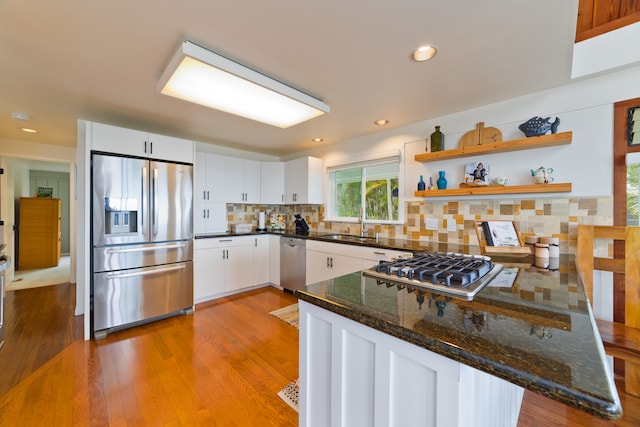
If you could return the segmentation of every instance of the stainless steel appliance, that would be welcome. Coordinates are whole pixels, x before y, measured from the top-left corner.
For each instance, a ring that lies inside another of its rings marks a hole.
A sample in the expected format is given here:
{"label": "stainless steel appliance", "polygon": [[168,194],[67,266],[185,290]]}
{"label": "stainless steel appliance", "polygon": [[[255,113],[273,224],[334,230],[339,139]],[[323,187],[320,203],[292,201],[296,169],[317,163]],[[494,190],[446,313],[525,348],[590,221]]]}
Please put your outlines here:
{"label": "stainless steel appliance", "polygon": [[289,237],[281,237],[280,241],[281,245],[280,254],[280,283],[283,288],[290,290],[300,289],[305,287],[306,277],[306,240]]}
{"label": "stainless steel appliance", "polygon": [[10,265],[10,260],[8,256],[4,255],[0,255],[0,349],[3,347],[5,338],[4,323],[4,295],[5,291],[4,284],[4,277],[5,271]]}
{"label": "stainless steel appliance", "polygon": [[192,220],[193,200],[193,165],[92,153],[92,266],[91,309],[92,331],[95,339],[103,338],[111,330],[131,326],[182,312],[191,312],[193,308],[193,275],[192,256],[193,224]]}
{"label": "stainless steel appliance", "polygon": [[379,284],[396,285],[400,288],[404,287],[427,290],[464,299],[470,300],[485,286],[502,271],[504,265],[493,263],[490,257],[477,255],[469,255],[454,253],[437,253],[417,253],[411,258],[386,262],[382,261],[370,269],[363,271],[363,275],[377,279]]}

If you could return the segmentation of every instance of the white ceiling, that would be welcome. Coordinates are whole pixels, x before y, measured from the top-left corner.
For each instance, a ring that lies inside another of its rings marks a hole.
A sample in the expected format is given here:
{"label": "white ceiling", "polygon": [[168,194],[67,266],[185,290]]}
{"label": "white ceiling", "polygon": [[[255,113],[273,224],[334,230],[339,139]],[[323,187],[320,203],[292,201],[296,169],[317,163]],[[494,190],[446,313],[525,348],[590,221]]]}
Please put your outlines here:
{"label": "white ceiling", "polygon": [[[321,1],[287,0],[270,1],[258,0],[111,0],[0,0],[0,139],[76,146],[76,119],[80,118],[280,156],[314,147],[313,137],[323,137],[326,145],[382,130],[372,122],[382,117],[391,121],[384,130],[566,84],[570,81],[572,53],[578,1],[537,0],[325,0]],[[276,128],[158,94],[157,81],[175,51],[183,40],[191,40],[318,97],[330,105],[331,113],[287,129]],[[437,44],[439,52],[432,62],[414,63],[409,58],[412,49],[424,44]],[[9,116],[13,111],[32,115],[27,125],[40,131],[29,135],[17,129],[25,125]]]}

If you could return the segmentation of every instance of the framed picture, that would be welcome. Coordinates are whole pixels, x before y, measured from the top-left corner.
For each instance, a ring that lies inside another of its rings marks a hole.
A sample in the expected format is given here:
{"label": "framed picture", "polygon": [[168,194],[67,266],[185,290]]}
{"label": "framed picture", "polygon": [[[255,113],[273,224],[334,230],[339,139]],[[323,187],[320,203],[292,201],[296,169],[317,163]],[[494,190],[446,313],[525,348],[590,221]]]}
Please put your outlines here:
{"label": "framed picture", "polygon": [[470,184],[483,185],[489,185],[489,172],[490,168],[488,163],[480,162],[470,162],[465,164],[464,179],[464,183]]}
{"label": "framed picture", "polygon": [[483,223],[483,229],[486,241],[488,246],[503,247],[519,247],[521,246],[519,238],[514,225],[512,221],[487,221]]}

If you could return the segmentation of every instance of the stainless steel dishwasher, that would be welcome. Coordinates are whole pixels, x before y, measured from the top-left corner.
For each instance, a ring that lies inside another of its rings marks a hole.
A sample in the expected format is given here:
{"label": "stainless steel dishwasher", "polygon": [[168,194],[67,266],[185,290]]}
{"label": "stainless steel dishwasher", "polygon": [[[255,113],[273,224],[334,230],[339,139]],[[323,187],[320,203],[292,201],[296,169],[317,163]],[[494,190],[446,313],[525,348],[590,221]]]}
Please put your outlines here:
{"label": "stainless steel dishwasher", "polygon": [[306,279],[306,240],[302,239],[287,237],[281,237],[280,244],[280,284],[284,289],[293,290],[304,288]]}

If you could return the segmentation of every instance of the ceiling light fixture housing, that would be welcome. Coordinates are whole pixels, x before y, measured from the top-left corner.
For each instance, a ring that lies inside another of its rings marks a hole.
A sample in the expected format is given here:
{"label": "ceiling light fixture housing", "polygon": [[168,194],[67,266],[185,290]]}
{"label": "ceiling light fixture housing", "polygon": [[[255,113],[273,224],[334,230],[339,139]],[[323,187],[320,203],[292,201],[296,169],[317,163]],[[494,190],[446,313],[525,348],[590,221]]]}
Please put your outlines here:
{"label": "ceiling light fixture housing", "polygon": [[329,106],[322,101],[270,77],[193,43],[185,40],[180,47],[160,79],[158,88],[160,93],[282,128],[286,128],[322,115],[330,111]]}
{"label": "ceiling light fixture housing", "polygon": [[385,125],[389,123],[389,120],[383,119],[379,119],[374,122],[374,124],[379,125]]}
{"label": "ceiling light fixture housing", "polygon": [[413,61],[420,62],[426,61],[431,59],[435,56],[437,52],[437,47],[430,45],[424,45],[413,51],[411,57]]}
{"label": "ceiling light fixture housing", "polygon": [[315,138],[313,138],[312,141],[315,142],[323,142],[323,138],[317,137]]}
{"label": "ceiling light fixture housing", "polygon": [[25,127],[19,129],[22,131],[28,133],[38,133],[38,131],[34,129],[30,128],[23,128]]}

